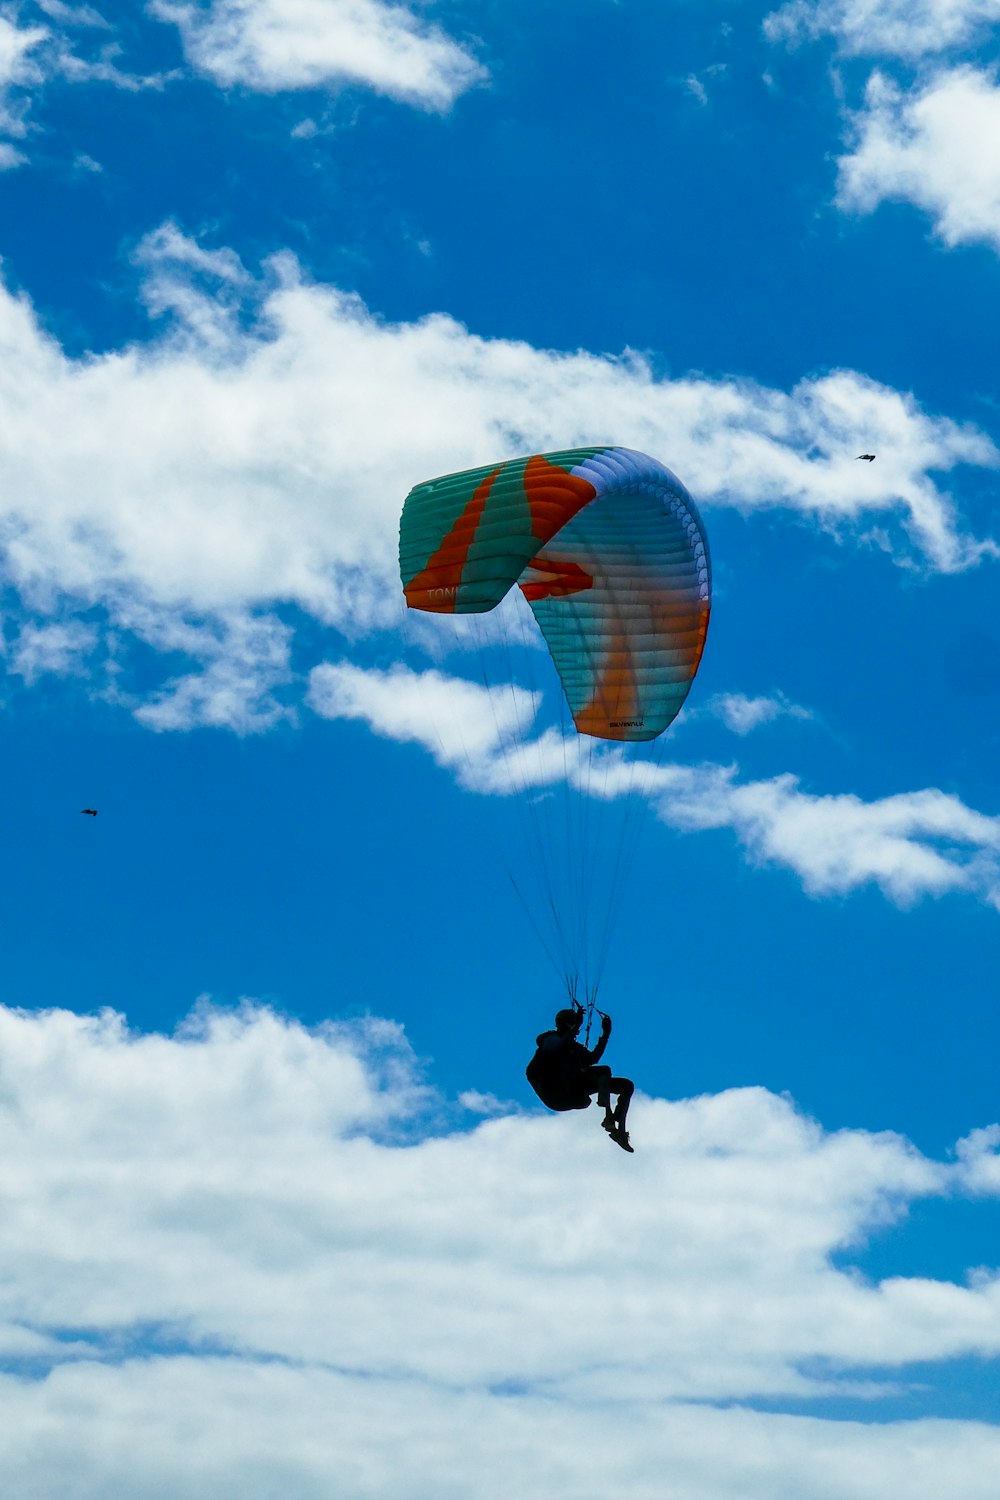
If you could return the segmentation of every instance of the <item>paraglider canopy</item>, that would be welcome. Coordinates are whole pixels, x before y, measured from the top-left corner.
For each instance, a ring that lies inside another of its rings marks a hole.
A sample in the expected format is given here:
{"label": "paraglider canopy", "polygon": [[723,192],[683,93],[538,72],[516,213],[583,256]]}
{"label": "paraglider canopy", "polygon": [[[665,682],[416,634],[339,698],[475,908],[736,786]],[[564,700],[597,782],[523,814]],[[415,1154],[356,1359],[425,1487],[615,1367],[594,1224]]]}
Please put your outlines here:
{"label": "paraglider canopy", "polygon": [[404,594],[410,608],[451,615],[491,611],[518,582],[544,636],[579,733],[619,742],[654,739],[672,722],[686,697],[704,649],[710,609],[710,562],[706,537],[695,503],[675,474],[655,459],[622,447],[572,448],[445,476],[416,486],[405,501],[400,530],[400,567]]}

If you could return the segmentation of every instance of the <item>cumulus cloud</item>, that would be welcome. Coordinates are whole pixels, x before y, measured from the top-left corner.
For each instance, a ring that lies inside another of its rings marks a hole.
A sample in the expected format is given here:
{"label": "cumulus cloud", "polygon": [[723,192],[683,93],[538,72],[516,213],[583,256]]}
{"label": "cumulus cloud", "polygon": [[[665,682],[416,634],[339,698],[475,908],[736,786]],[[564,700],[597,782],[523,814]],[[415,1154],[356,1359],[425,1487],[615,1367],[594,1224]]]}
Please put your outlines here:
{"label": "cumulus cloud", "polygon": [[213,0],[207,7],[173,0],[153,0],[152,13],[179,26],[186,54],[192,66],[226,88],[238,84],[264,92],[325,87],[346,83],[360,84],[397,99],[439,111],[448,108],[458,95],[486,76],[485,71],[467,49],[405,6],[377,0]]}
{"label": "cumulus cloud", "polygon": [[[142,635],[135,622],[156,619],[161,636],[205,628],[234,641],[283,604],[353,637],[399,623],[396,535],[400,503],[414,481],[495,456],[606,439],[664,456],[707,504],[786,508],[842,529],[898,517],[900,549],[920,548],[928,565],[948,571],[970,566],[996,545],[970,537],[938,476],[963,464],[996,466],[999,455],[981,431],[924,413],[914,399],[845,370],[804,382],[789,394],[733,380],[656,379],[642,358],[557,353],[506,340],[479,338],[443,314],[405,325],[382,322],[356,298],[305,280],[291,256],[276,256],[256,282],[228,249],[206,250],[167,224],[140,246],[144,298],[158,329],[149,340],[96,356],[72,358],[41,327],[29,302],[0,287],[0,532],[5,542],[4,577],[28,611],[41,616],[86,610],[112,632]],[[852,460],[862,438],[888,456],[863,469]]]}
{"label": "cumulus cloud", "polygon": [[1000,18],[1000,0],[889,0],[791,0],[764,18],[764,32],[771,41],[791,44],[829,34],[836,38],[841,51],[848,55],[890,55],[911,60],[968,44]]}
{"label": "cumulus cloud", "polygon": [[708,711],[719,717],[732,732],[744,736],[762,725],[784,717],[807,721],[814,717],[811,711],[789,701],[783,694],[751,696],[737,693],[715,694],[707,705]]}
{"label": "cumulus cloud", "polygon": [[864,107],[853,120],[857,140],[853,150],[839,160],[838,206],[867,214],[887,199],[912,202],[933,217],[936,231],[948,246],[982,241],[1000,250],[1000,92],[994,74],[966,66],[939,71],[916,90],[904,93],[891,79],[876,71],[867,85]]}
{"label": "cumulus cloud", "polygon": [[[401,1470],[412,1476],[409,1492],[576,1496],[602,1477],[634,1500],[655,1492],[667,1466],[677,1500],[737,1492],[754,1500],[874,1500],[885,1493],[987,1500],[1000,1452],[997,1433],[971,1422],[828,1422],[781,1413],[803,1397],[897,1391],[909,1365],[1000,1352],[1000,1283],[982,1274],[963,1284],[895,1277],[874,1284],[851,1267],[851,1253],[918,1199],[960,1186],[959,1167],[927,1160],[898,1135],[824,1131],[786,1100],[756,1088],[673,1102],[639,1095],[633,1111],[637,1154],[625,1164],[588,1117],[554,1117],[497,1106],[470,1130],[450,1122],[449,1105],[429,1089],[398,1027],[376,1020],[310,1029],[249,1004],[234,1014],[202,1006],[175,1036],[132,1034],[121,1017],[0,1011],[0,1109],[7,1148],[0,1164],[4,1423],[0,1452],[11,1493],[58,1493],[60,1473],[72,1465],[75,1495],[236,1495],[397,1494]],[[732,1405],[762,1396],[777,1410],[758,1413]]]}

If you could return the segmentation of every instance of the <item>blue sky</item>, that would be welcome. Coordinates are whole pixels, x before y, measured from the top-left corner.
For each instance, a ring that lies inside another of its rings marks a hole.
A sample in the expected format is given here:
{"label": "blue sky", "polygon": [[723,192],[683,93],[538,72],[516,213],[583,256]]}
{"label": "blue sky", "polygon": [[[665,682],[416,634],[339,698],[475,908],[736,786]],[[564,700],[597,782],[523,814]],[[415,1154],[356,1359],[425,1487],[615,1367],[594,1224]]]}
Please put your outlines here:
{"label": "blue sky", "polygon": [[[0,382],[5,796],[0,1005],[2,1456],[12,1495],[54,1494],[69,1464],[80,1496],[353,1496],[663,1494],[686,1500],[994,1499],[1000,1314],[996,962],[1000,899],[997,348],[1000,343],[1000,97],[997,0],[793,0],[779,7],[673,0],[481,0],[394,7],[377,0],[225,0],[112,8],[47,2],[0,8]],[[492,708],[472,633],[403,616],[396,560],[398,514],[409,487],[429,476],[534,451],[605,442],[639,448],[672,467],[699,501],[712,546],[715,607],[701,673],[642,790],[603,803],[574,789],[556,683],[540,650],[485,648]],[[613,1150],[591,1116],[550,1117],[526,1090],[522,1067],[562,992],[509,881],[531,882],[521,814],[563,806],[640,832],[600,991],[616,1022],[610,1060],[637,1080],[632,1158]],[[511,796],[496,706],[517,715],[533,788]]]}

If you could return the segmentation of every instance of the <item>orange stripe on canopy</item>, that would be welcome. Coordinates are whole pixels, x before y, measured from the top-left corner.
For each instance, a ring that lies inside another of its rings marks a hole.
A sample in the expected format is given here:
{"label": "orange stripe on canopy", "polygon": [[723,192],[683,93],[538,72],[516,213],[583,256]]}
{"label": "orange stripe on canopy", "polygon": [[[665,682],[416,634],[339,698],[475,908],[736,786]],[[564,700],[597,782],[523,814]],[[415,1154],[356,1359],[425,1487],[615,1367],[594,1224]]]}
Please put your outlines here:
{"label": "orange stripe on canopy", "polygon": [[445,537],[424,568],[414,576],[404,590],[409,607],[440,613],[454,612],[455,596],[462,582],[462,575],[493,484],[504,465],[499,465],[481,482]]}
{"label": "orange stripe on canopy", "polygon": [[523,483],[531,514],[533,532],[542,542],[547,542],[588,503],[595,497],[597,489],[590,481],[572,474],[552,463],[543,454],[530,457],[525,467]]}

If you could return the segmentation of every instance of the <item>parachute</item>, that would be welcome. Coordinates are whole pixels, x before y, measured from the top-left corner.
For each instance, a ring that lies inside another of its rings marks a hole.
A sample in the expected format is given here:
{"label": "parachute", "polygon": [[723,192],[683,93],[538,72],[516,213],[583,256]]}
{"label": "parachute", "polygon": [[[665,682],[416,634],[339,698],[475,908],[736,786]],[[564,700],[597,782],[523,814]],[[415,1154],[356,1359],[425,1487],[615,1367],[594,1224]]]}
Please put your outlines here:
{"label": "parachute", "polygon": [[[707,540],[698,509],[682,482],[659,461],[625,447],[578,448],[532,455],[419,483],[406,498],[401,518],[399,556],[403,593],[410,609],[445,615],[478,615],[495,610],[517,584],[535,619],[557,672],[576,734],[598,742],[619,742],[621,756],[630,743],[655,740],[672,723],[688,694],[704,649],[711,605],[711,567]],[[567,914],[574,899],[550,872],[553,856],[552,827],[538,829],[544,904],[554,915],[568,990],[575,1000],[586,943],[587,914]],[[564,852],[570,866],[596,857],[585,828],[575,833],[570,822]],[[591,1002],[598,979],[591,977],[584,984]],[[574,794],[579,805],[596,799],[591,795]],[[530,804],[539,798],[526,786]]]}

